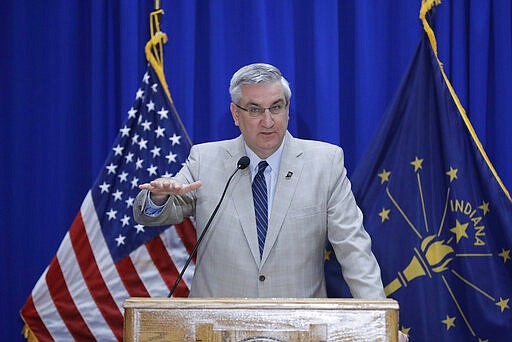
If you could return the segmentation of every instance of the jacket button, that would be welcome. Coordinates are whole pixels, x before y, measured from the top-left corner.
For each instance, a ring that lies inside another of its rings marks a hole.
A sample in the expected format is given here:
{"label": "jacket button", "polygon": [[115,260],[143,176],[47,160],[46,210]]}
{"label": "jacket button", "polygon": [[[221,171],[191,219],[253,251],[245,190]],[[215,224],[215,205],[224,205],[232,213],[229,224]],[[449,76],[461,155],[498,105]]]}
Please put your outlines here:
{"label": "jacket button", "polygon": [[265,281],[265,276],[264,275],[260,275],[259,277],[259,281],[263,281],[261,282]]}

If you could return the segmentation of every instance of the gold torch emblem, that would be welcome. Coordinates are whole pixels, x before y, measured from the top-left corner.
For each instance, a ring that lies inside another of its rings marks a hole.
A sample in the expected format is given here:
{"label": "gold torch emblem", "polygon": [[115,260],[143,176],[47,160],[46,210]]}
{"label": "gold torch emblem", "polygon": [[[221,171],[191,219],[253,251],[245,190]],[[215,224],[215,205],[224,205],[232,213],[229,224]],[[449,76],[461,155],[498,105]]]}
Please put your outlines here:
{"label": "gold torch emblem", "polygon": [[398,272],[397,277],[388,284],[385,288],[385,292],[388,297],[403,286],[406,287],[409,282],[415,278],[427,275],[431,278],[433,272],[440,273],[448,269],[447,267],[452,259],[452,255],[454,252],[453,248],[446,244],[445,244],[444,240],[434,240],[435,235],[430,235],[423,239],[421,243],[421,253],[416,247],[414,250],[415,254],[406,268],[402,272]]}

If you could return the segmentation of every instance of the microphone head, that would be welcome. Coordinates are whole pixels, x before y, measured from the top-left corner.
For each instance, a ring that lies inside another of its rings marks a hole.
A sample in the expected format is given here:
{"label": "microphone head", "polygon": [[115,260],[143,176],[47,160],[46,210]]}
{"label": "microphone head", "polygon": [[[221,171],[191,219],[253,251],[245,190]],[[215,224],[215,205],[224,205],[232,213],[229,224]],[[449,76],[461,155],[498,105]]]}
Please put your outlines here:
{"label": "microphone head", "polygon": [[246,156],[244,156],[239,159],[237,166],[238,169],[244,169],[248,167],[250,163],[250,158]]}

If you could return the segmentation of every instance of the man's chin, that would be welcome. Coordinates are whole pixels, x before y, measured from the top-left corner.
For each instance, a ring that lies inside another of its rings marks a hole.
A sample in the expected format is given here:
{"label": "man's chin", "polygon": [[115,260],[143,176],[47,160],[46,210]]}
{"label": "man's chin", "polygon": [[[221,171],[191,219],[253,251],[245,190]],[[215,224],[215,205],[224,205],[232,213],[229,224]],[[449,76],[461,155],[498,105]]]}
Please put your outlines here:
{"label": "man's chin", "polygon": [[277,134],[273,133],[271,134],[262,134],[260,135],[258,140],[260,147],[267,149],[270,149],[276,146],[276,145],[279,146],[280,142]]}

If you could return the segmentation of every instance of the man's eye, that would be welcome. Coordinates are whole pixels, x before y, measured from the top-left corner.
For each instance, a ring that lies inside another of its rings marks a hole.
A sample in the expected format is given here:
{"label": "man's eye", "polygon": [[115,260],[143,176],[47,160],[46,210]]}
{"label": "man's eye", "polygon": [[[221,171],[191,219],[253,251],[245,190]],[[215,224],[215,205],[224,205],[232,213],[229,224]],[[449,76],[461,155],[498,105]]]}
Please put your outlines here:
{"label": "man's eye", "polygon": [[255,113],[260,113],[260,111],[261,111],[259,107],[249,107],[249,109],[248,109],[250,113],[257,114]]}
{"label": "man's eye", "polygon": [[274,111],[279,111],[283,106],[280,104],[275,104],[277,105],[273,105],[270,109]]}

